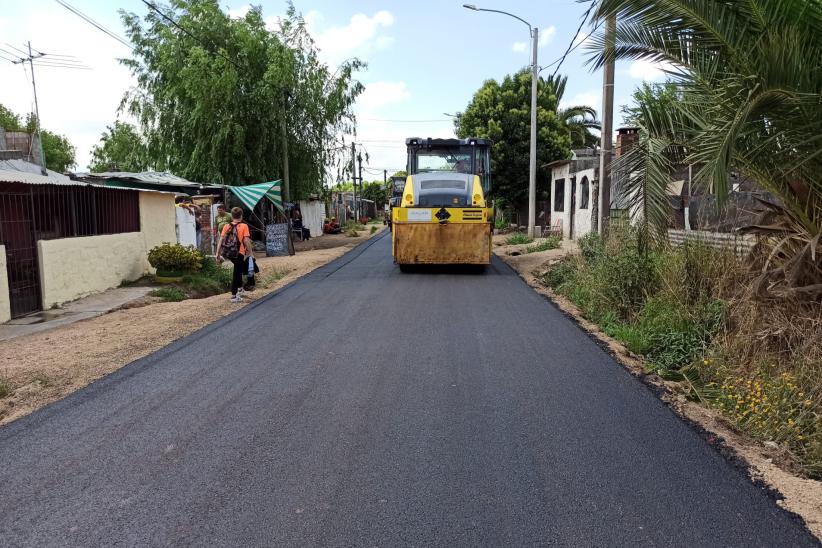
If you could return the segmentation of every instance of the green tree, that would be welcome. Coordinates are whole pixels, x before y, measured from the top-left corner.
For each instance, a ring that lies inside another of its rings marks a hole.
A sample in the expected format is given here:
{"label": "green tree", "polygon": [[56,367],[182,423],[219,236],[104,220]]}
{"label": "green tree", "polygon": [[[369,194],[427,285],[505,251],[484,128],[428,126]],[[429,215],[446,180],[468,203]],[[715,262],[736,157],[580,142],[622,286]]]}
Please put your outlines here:
{"label": "green tree", "polygon": [[46,160],[46,167],[51,170],[62,173],[76,166],[76,149],[70,142],[66,136],[53,133],[44,129],[41,132],[43,150]]}
{"label": "green tree", "polygon": [[[475,94],[464,112],[458,114],[455,120],[456,133],[461,138],[473,137],[490,138],[495,142],[492,154],[493,196],[521,206],[527,200],[529,175],[531,75],[526,69],[513,75],[506,76],[501,82],[488,79]],[[552,161],[570,156],[571,137],[557,111],[559,100],[554,82],[541,78],[538,85],[537,138],[537,190],[539,194],[549,192],[549,170],[543,166]]]}
{"label": "green tree", "polygon": [[732,2],[697,0],[601,0],[594,14],[598,20],[618,14],[614,42],[610,42],[601,31],[591,42],[593,66],[599,67],[609,59],[637,59],[667,63],[677,85],[678,98],[666,113],[655,107],[642,137],[645,144],[633,157],[632,170],[644,170],[647,185],[659,187],[670,177],[666,164],[678,149],[687,153],[683,161],[696,166],[695,184],[715,193],[721,204],[729,196],[729,172],[739,170],[779,198],[780,204],[771,204],[762,224],[750,229],[771,238],[773,247],[763,268],[760,287],[810,298],[822,294],[822,236],[822,70],[818,70],[822,52],[822,0],[751,0]]}
{"label": "green tree", "polygon": [[[598,137],[592,133],[590,129],[600,129],[600,123],[597,118],[597,112],[593,107],[582,105],[576,105],[559,109],[557,113],[570,136],[572,148],[592,147],[598,143]],[[560,76],[555,79],[547,78],[546,83],[552,87],[556,96],[557,103],[561,103],[565,92],[567,81],[567,76]]]}
{"label": "green tree", "polygon": [[18,131],[22,129],[20,116],[8,109],[4,105],[0,104],[0,127],[10,131]]}
{"label": "green tree", "polygon": [[252,8],[242,19],[230,19],[215,0],[171,0],[164,12],[174,23],[151,10],[141,19],[137,14],[121,12],[126,32],[135,46],[133,58],[121,61],[133,72],[139,85],[124,98],[123,106],[137,118],[146,141],[148,160],[157,169],[168,170],[192,180],[232,184],[243,184],[283,178],[286,147],[290,173],[291,201],[320,191],[329,166],[343,166],[344,149],[338,145],[337,134],[352,132],[352,104],[363,88],[352,75],[364,65],[356,59],[347,61],[333,72],[317,59],[317,51],[301,17],[291,4],[275,32],[268,31],[260,7]]}
{"label": "green tree", "polygon": [[394,173],[391,177],[403,177],[403,178],[407,177],[407,173],[405,170],[401,170]]}
{"label": "green tree", "polygon": [[375,202],[377,210],[380,211],[387,202],[390,195],[389,189],[383,181],[374,181],[372,182],[364,182],[362,189],[362,197]]}
{"label": "green tree", "polygon": [[147,153],[144,140],[133,125],[115,120],[114,126],[108,126],[101,136],[100,143],[94,146],[91,152],[92,159],[89,168],[92,172],[118,171],[138,172],[145,171],[150,165],[147,159]]}
{"label": "green tree", "polygon": [[[46,167],[54,171],[63,172],[76,165],[76,150],[66,136],[60,135],[41,128],[41,135],[43,151],[46,158]],[[26,118],[25,123],[21,123],[21,117],[0,103],[0,127],[10,131],[25,131],[31,133],[37,132],[37,120],[34,113],[29,113]]]}

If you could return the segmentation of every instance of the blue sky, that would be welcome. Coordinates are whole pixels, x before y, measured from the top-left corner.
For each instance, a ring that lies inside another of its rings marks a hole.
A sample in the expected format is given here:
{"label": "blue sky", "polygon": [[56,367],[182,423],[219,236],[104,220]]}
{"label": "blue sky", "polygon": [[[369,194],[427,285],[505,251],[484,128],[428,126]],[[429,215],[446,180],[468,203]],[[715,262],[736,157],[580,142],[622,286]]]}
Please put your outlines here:
{"label": "blue sky", "polygon": [[[519,21],[502,15],[463,9],[461,1],[439,0],[408,2],[381,0],[338,1],[328,0],[295,0],[322,52],[321,58],[332,66],[353,55],[368,61],[368,69],[358,76],[367,87],[356,108],[359,119],[358,137],[370,155],[367,178],[375,178],[385,169],[403,169],[405,136],[453,136],[451,120],[443,114],[462,111],[485,79],[502,77],[529,64],[528,28]],[[91,146],[97,142],[102,131],[117,118],[117,107],[124,91],[133,83],[127,71],[118,65],[115,58],[129,55],[129,50],[52,0],[33,0],[8,4],[0,15],[0,48],[11,50],[5,43],[20,47],[27,40],[42,51],[76,56],[93,69],[88,71],[47,68],[37,69],[38,96],[44,126],[68,136],[77,147],[78,170],[86,170]],[[509,11],[539,27],[543,37],[537,58],[542,66],[560,57],[572,39],[587,5],[571,0],[551,0],[539,2],[495,0],[491,3],[475,2],[479,7]],[[586,66],[585,44],[569,54],[560,72],[569,76],[565,104],[588,104],[600,111],[602,75]],[[0,103],[23,113],[32,109],[31,85],[21,67],[0,59]],[[147,8],[138,0],[66,0],[71,4],[117,34],[125,35],[116,10],[122,8],[142,14]],[[664,75],[649,63],[627,63],[617,65],[615,94],[618,125],[620,105],[628,101],[632,90],[644,80],[660,80]],[[287,6],[282,0],[266,0],[259,3],[272,24]],[[249,3],[239,0],[221,2],[227,12],[240,15]],[[581,38],[591,29],[585,25]]]}

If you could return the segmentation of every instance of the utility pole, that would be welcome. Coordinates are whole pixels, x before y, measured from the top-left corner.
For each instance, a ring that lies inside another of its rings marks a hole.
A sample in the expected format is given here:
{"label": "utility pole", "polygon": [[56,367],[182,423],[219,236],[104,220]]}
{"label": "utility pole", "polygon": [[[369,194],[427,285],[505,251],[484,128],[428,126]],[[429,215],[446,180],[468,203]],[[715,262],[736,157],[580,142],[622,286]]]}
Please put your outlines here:
{"label": "utility pole", "polygon": [[[359,185],[360,191],[361,196],[363,188],[362,167],[362,155],[358,154],[359,171],[358,178]],[[356,221],[358,222],[362,215],[361,208],[361,204],[358,204],[355,210]],[[360,197],[360,203],[362,200]]]}
{"label": "utility pole", "polygon": [[532,62],[531,116],[530,127],[530,151],[529,184],[528,227],[528,235],[535,238],[536,180],[537,135],[537,102],[538,82],[539,78],[537,57],[538,53],[538,29],[535,25],[532,30],[533,45]]}
{"label": "utility pole", "polygon": [[353,197],[352,212],[356,215],[355,211],[356,205],[356,155],[355,144],[353,141],[351,144],[351,170],[353,190]]}
{"label": "utility pole", "polygon": [[34,66],[33,61],[38,58],[42,57],[46,54],[40,53],[33,55],[30,42],[27,43],[28,51],[28,57],[24,58],[19,58],[19,61],[12,61],[16,64],[29,63],[31,71],[32,84],[35,106],[35,129],[38,140],[41,163],[41,172],[43,176],[47,175],[46,160],[43,148],[42,142],[41,127],[39,111],[39,106],[36,89]]}
{"label": "utility pole", "polygon": [[603,98],[600,161],[600,193],[599,208],[600,220],[599,225],[600,235],[606,237],[609,228],[611,192],[611,169],[613,158],[613,119],[615,62],[614,57],[615,34],[616,28],[616,15],[612,14],[607,17],[606,24],[606,33],[605,52],[608,58],[604,67],[603,84]]}
{"label": "utility pole", "polygon": [[283,104],[283,108],[281,122],[282,157],[283,165],[283,198],[285,202],[290,202],[290,186],[289,163],[288,138],[285,118],[287,111],[287,102],[284,97]]}

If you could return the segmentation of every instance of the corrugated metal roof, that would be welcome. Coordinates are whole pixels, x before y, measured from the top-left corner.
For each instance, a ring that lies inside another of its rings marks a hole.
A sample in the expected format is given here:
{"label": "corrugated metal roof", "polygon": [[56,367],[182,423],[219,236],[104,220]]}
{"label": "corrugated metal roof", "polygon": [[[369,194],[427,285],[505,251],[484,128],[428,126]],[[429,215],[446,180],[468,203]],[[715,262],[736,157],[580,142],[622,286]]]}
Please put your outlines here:
{"label": "corrugated metal roof", "polygon": [[[47,180],[46,182],[33,183],[36,184],[72,184],[73,182],[66,176],[54,171],[48,170],[46,176],[42,175],[42,170],[39,165],[19,159],[10,159],[8,160],[0,160],[0,171],[23,173],[30,175],[35,175],[43,178]],[[15,182],[7,180],[4,182]]]}
{"label": "corrugated metal roof", "polygon": [[51,176],[44,176],[38,173],[31,173],[26,171],[6,170],[0,169],[0,182],[40,185],[73,186],[86,186],[116,190],[135,190],[141,192],[147,192],[169,194],[176,194],[171,191],[166,191],[121,187],[114,187],[101,184],[97,184],[71,180],[67,177],[58,178]]}
{"label": "corrugated metal roof", "polygon": [[167,172],[158,172],[154,171],[138,172],[111,171],[113,172],[88,173],[75,173],[75,177],[83,178],[131,180],[144,183],[184,187],[199,188],[203,186],[208,187],[222,187],[224,185],[193,182]]}

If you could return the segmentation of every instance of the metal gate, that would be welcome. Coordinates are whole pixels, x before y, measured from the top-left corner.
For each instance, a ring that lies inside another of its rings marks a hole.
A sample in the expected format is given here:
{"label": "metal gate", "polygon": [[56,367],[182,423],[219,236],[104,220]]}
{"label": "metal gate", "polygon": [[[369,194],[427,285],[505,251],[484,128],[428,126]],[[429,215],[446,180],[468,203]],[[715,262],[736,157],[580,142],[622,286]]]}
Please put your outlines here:
{"label": "metal gate", "polygon": [[32,192],[11,192],[1,191],[0,196],[0,244],[5,245],[11,312],[11,317],[16,318],[42,309],[39,282],[39,269],[32,211]]}

